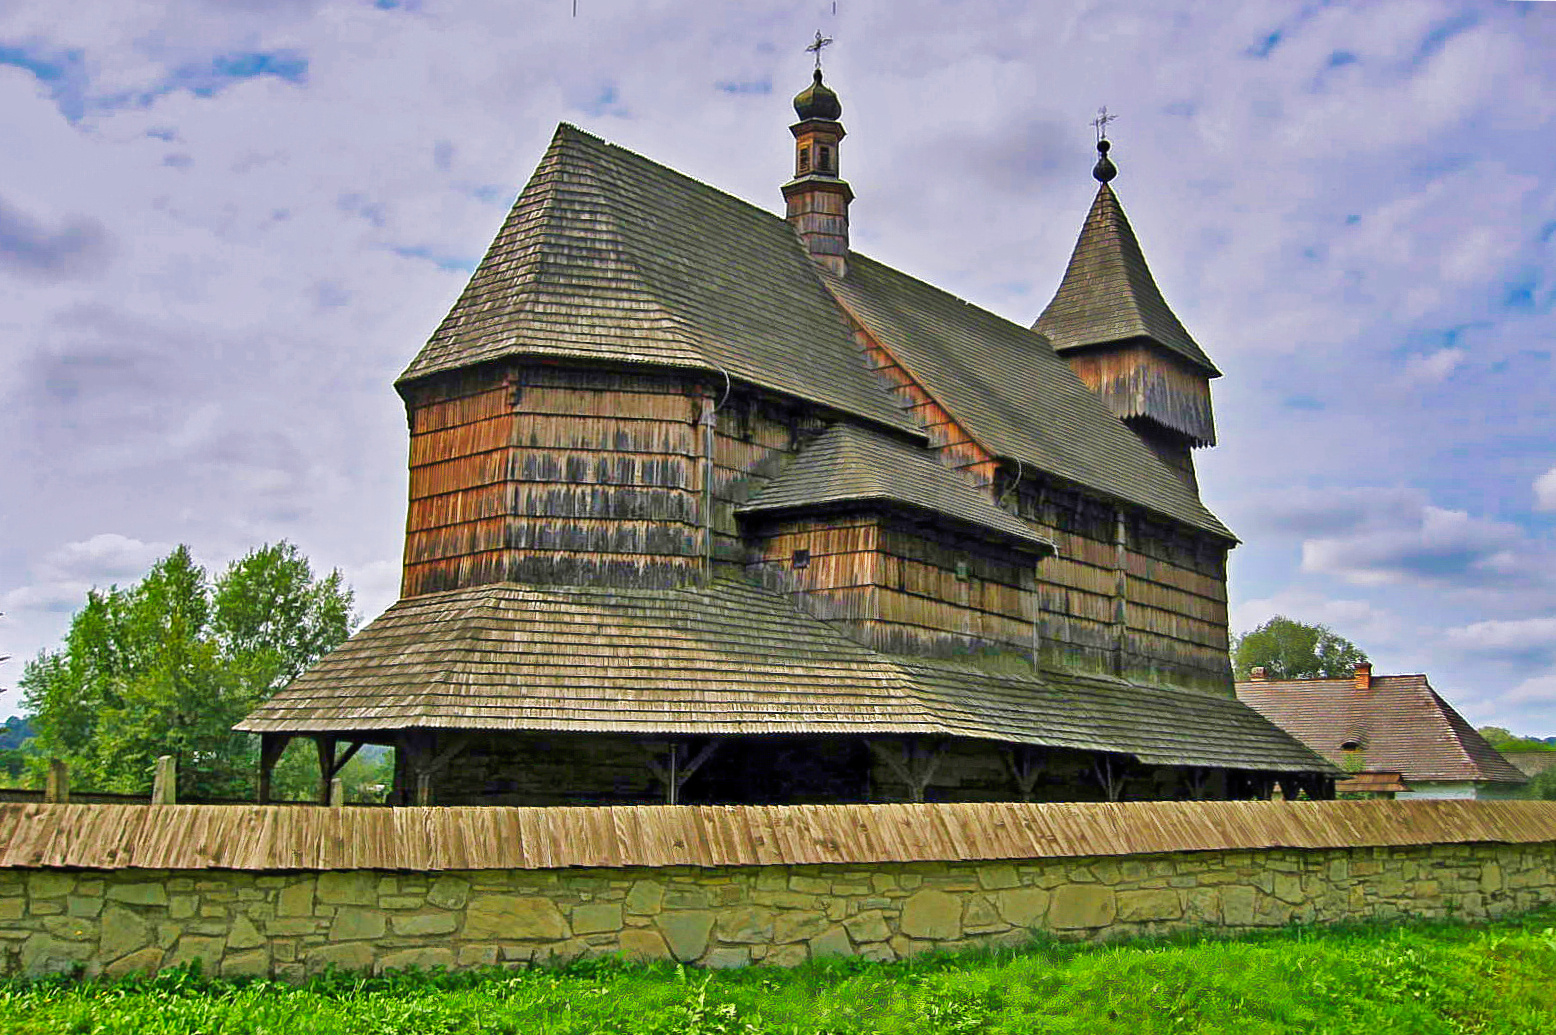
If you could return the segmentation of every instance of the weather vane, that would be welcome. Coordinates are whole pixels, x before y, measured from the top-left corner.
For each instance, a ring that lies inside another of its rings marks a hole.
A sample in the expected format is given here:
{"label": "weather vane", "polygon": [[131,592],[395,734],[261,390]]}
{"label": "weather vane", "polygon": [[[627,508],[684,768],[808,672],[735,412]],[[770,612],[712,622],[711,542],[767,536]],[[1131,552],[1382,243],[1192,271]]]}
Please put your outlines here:
{"label": "weather vane", "polygon": [[815,56],[815,66],[818,71],[821,67],[821,53],[823,48],[835,42],[831,37],[824,36],[818,29],[815,39],[810,45],[804,49],[808,52],[813,52]]}
{"label": "weather vane", "polygon": [[1105,105],[1098,109],[1097,117],[1090,123],[1097,130],[1097,138],[1099,142],[1107,139],[1107,132],[1106,128],[1109,123],[1116,120],[1118,116],[1109,113]]}

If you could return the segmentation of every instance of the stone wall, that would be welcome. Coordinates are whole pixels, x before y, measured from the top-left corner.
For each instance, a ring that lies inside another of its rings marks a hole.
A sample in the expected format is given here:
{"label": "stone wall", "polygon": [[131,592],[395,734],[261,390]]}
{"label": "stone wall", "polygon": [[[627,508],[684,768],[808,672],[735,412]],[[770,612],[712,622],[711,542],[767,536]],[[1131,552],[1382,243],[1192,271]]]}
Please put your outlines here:
{"label": "stone wall", "polygon": [[1413,847],[1190,852],[996,862],[460,871],[431,874],[375,871],[292,872],[0,869],[0,971],[34,973],[72,969],[114,975],[200,960],[207,973],[297,978],[331,965],[352,970],[478,966],[618,952],[641,958],[670,958],[716,967],[757,963],[791,966],[812,957],[851,954],[884,961],[932,949],[1019,944],[1038,932],[1092,940],[1205,926],[1226,930],[1405,916],[1480,918],[1525,911],[1556,901],[1556,842],[1522,844],[1450,844]]}

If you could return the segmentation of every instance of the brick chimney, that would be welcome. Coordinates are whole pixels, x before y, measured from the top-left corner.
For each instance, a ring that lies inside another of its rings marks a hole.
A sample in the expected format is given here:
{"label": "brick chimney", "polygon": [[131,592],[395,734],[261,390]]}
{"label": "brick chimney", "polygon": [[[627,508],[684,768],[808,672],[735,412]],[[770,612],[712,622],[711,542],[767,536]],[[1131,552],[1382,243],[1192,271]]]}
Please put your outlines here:
{"label": "brick chimney", "polygon": [[1357,663],[1354,672],[1354,683],[1355,689],[1362,691],[1370,690],[1372,677],[1372,666],[1370,662]]}
{"label": "brick chimney", "polygon": [[1266,681],[1267,677],[1265,667],[1259,666],[1251,669],[1249,673],[1249,677],[1250,681]]}

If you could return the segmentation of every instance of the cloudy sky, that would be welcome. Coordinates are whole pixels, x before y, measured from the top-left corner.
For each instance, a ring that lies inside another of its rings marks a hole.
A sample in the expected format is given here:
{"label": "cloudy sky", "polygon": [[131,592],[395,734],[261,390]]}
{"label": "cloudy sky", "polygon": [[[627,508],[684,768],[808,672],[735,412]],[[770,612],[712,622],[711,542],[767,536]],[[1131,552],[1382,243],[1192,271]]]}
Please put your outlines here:
{"label": "cloudy sky", "polygon": [[[827,76],[843,97],[855,248],[1028,324],[1055,288],[1093,190],[1090,118],[1101,103],[1113,110],[1117,187],[1170,303],[1226,375],[1214,388],[1222,446],[1199,456],[1205,498],[1245,541],[1233,556],[1234,628],[1245,629],[1278,612],[1330,625],[1371,652],[1381,671],[1424,671],[1472,720],[1556,735],[1556,433],[1551,320],[1556,272],[1556,3],[1515,0],[1324,3],[849,0],[735,2],[562,0],[0,0],[0,496],[0,687],[15,687],[23,660],[56,641],[89,586],[131,581],[177,542],[213,567],[282,536],[352,580],[367,618],[393,602],[404,517],[406,425],[391,383],[451,304],[560,120],[573,123],[776,212],[790,161],[789,98],[809,80],[805,44],[818,28],[834,36]],[[0,694],[0,717],[19,708],[15,690]]]}

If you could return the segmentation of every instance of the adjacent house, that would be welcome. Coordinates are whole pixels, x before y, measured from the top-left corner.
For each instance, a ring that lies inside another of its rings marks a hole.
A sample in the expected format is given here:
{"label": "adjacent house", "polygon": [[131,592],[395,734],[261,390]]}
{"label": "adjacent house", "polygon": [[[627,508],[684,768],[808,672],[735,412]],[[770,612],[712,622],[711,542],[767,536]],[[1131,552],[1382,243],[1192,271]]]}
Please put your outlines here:
{"label": "adjacent house", "polygon": [[795,102],[794,161],[780,216],[563,124],[459,300],[396,384],[410,424],[410,492],[401,600],[239,725],[263,736],[261,785],[290,738],[313,740],[327,779],[363,743],[395,748],[395,801],[440,804],[760,803],[1267,797],[1275,786],[1330,797],[1335,767],[1235,698],[1228,659],[1226,556],[1237,540],[1199,498],[1191,451],[1214,443],[1209,382],[1220,374],[1163,300],[1111,183],[1117,170],[1099,141],[1098,190],[1061,285],[1033,328],[1000,317],[850,248],[850,185],[841,178],[842,103],[817,72]]}
{"label": "adjacent house", "polygon": [[1374,676],[1371,664],[1360,664],[1351,679],[1265,679],[1262,669],[1255,669],[1251,680],[1236,683],[1237,697],[1351,774],[1336,786],[1337,793],[1359,793],[1402,798],[1514,798],[1528,778],[1496,751],[1429,683],[1423,674]]}

